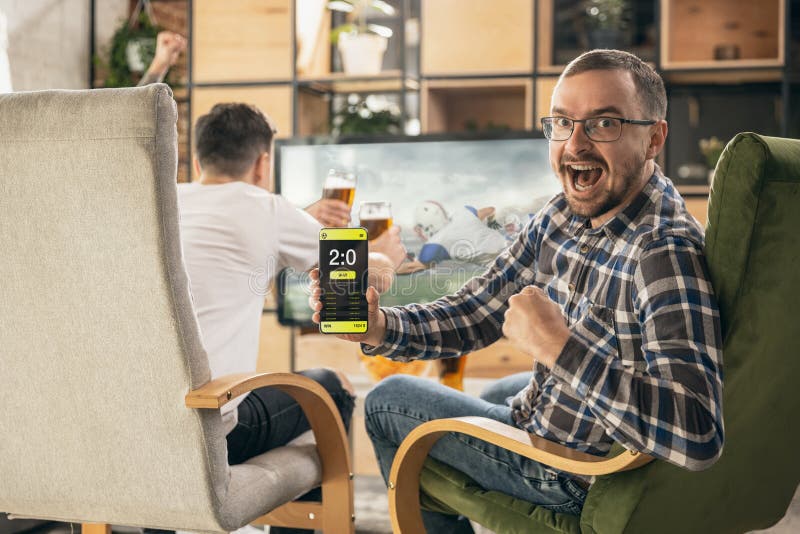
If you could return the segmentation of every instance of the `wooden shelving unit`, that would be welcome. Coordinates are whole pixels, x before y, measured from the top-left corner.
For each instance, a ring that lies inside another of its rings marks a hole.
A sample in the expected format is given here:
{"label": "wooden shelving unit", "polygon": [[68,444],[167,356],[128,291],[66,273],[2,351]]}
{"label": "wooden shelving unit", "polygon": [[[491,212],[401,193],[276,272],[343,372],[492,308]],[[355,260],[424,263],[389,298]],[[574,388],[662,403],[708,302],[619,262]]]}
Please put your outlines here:
{"label": "wooden shelving unit", "polygon": [[[724,0],[663,0],[661,6],[662,30],[661,35],[661,69],[668,71],[677,69],[714,71],[736,69],[780,68],[784,66],[786,0],[761,0],[757,2],[732,2]],[[723,59],[725,52],[735,57]]]}
{"label": "wooden shelving unit", "polygon": [[210,83],[276,81],[290,82],[293,76],[292,55],[292,36],[293,2],[285,0],[229,0],[222,2],[215,0],[193,0],[191,5],[192,13],[192,83]]}
{"label": "wooden shelving unit", "polygon": [[[350,77],[332,70],[336,57],[328,36],[335,21],[328,10],[323,10],[308,28],[297,13],[298,0],[186,0],[187,32],[191,41],[186,89],[178,96],[191,124],[217,101],[249,101],[268,111],[275,121],[281,137],[327,134],[333,107],[347,94],[395,94],[405,119],[419,119],[421,133],[442,133],[491,128],[538,129],[541,117],[549,114],[550,98],[565,58],[578,54],[589,44],[580,0],[390,0],[399,12],[391,21],[396,33],[391,39],[399,53],[391,63],[400,67],[369,77]],[[684,98],[688,87],[706,91],[690,102],[687,113],[670,104],[671,126],[684,129],[681,116],[696,116],[697,102],[708,101],[708,89],[720,87],[720,93],[739,86],[774,87],[775,98],[787,103],[795,92],[790,81],[789,31],[797,25],[787,24],[788,4],[797,0],[762,0],[755,2],[720,0],[631,0],[635,30],[627,36],[631,50],[649,59],[666,80],[669,99],[675,93]],[[797,99],[789,104],[775,107],[781,129],[773,135],[787,135]],[[686,141],[680,152],[686,155],[695,141]],[[155,4],[174,4],[173,0],[153,0]],[[734,59],[715,59],[722,51]],[[188,134],[181,140],[189,146]]]}
{"label": "wooden shelving unit", "polygon": [[482,130],[491,129],[529,130],[533,129],[533,96],[532,92],[533,82],[529,79],[511,79],[496,78],[492,79],[450,80],[422,80],[421,115],[422,131],[428,133],[460,132],[478,129]]}
{"label": "wooden shelving unit", "polygon": [[421,0],[420,70],[423,77],[459,75],[499,76],[530,73],[533,67],[533,19],[534,3],[530,0],[504,0],[500,2],[487,2],[483,0]]}

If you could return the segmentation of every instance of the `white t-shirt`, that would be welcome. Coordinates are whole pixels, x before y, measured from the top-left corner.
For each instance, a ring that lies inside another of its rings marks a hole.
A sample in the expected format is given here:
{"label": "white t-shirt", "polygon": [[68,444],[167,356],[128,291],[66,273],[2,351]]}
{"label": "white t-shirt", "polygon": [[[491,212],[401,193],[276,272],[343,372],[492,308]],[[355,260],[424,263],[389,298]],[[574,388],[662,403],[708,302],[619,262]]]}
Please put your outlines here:
{"label": "white t-shirt", "polygon": [[[195,310],[198,316],[204,346],[208,354],[212,378],[232,373],[255,372],[258,354],[260,323],[265,296],[273,279],[280,270],[287,267],[306,272],[318,262],[318,233],[321,225],[307,213],[295,207],[282,197],[244,182],[233,182],[216,185],[204,185],[196,183],[178,185],[181,239]],[[241,396],[222,407],[223,421],[227,433],[235,427],[237,417],[235,409],[245,396]]]}

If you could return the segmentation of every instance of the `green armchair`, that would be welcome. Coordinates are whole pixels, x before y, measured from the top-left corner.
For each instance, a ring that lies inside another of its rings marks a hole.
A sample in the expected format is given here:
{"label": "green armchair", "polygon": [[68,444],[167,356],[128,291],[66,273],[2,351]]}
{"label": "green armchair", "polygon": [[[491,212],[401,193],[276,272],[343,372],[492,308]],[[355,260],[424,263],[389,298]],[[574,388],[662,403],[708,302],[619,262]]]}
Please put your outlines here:
{"label": "green armchair", "polygon": [[[745,133],[737,135],[727,146],[719,162],[709,200],[706,249],[710,271],[720,304],[724,344],[724,405],[726,440],[722,458],[707,471],[690,472],[659,460],[644,465],[645,455],[630,455],[617,446],[598,472],[605,472],[592,485],[581,517],[558,514],[502,494],[483,490],[463,474],[424,456],[443,431],[459,431],[482,437],[541,461],[559,446],[519,435],[517,429],[489,427],[485,420],[439,420],[420,426],[400,447],[390,478],[390,507],[396,532],[423,532],[418,507],[466,516],[498,533],[737,533],[771,526],[783,516],[800,481],[800,462],[795,451],[800,434],[796,420],[800,407],[800,345],[795,308],[800,299],[800,141]],[[553,457],[550,465],[582,472],[593,469],[591,462]]]}

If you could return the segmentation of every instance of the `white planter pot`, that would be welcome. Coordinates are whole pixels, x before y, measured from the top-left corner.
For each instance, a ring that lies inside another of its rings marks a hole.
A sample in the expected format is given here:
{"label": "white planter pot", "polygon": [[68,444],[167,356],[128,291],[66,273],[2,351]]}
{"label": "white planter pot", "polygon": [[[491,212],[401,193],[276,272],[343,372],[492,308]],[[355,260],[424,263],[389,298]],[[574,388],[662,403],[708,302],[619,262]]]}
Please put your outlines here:
{"label": "white planter pot", "polygon": [[352,34],[342,33],[339,37],[338,48],[342,58],[344,72],[349,75],[375,75],[381,72],[383,57],[387,47],[388,40],[384,37],[374,34]]}
{"label": "white planter pot", "polygon": [[127,44],[126,49],[126,58],[131,72],[140,73],[144,72],[148,66],[145,59],[146,54],[145,51],[148,47],[155,51],[156,38],[142,37],[130,40]]}

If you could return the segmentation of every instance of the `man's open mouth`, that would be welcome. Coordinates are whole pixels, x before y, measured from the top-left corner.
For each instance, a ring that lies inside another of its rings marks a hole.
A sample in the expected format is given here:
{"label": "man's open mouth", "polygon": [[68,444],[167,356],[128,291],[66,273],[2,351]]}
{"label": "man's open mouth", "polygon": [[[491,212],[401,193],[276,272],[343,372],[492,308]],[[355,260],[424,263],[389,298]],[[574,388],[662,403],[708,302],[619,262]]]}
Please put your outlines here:
{"label": "man's open mouth", "polygon": [[579,192],[585,192],[591,190],[600,180],[603,174],[603,170],[601,166],[594,164],[565,164],[575,190]]}

